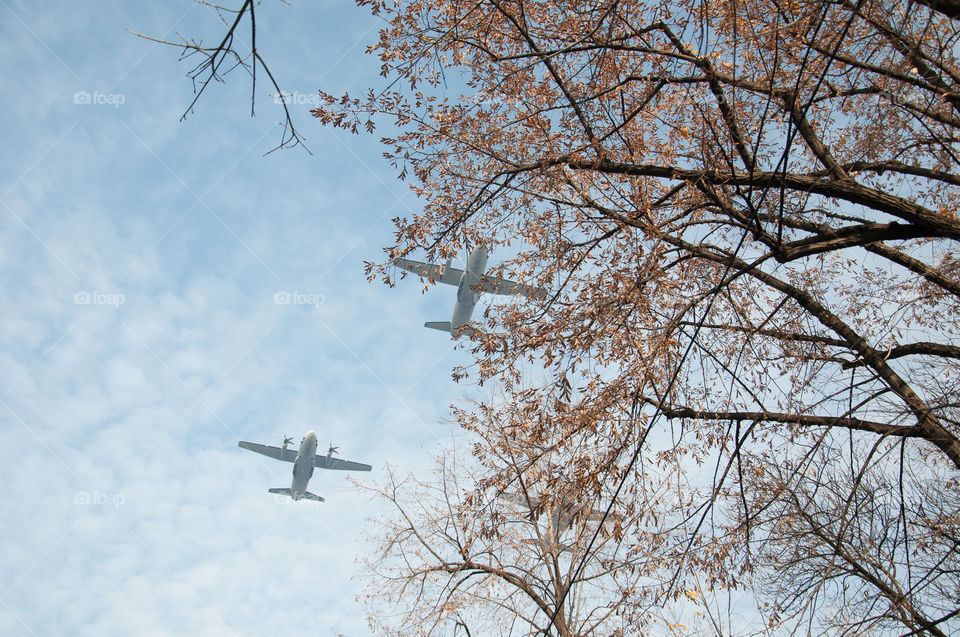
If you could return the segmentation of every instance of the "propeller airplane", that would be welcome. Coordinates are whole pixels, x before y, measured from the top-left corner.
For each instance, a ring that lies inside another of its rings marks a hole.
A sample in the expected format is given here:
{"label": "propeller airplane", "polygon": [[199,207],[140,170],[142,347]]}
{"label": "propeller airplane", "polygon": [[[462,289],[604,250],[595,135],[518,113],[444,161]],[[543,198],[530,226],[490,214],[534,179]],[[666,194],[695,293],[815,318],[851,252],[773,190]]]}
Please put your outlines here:
{"label": "propeller airplane", "polygon": [[400,258],[394,260],[394,264],[402,269],[417,274],[430,280],[457,286],[457,297],[451,320],[439,322],[426,322],[424,327],[449,332],[454,339],[465,333],[469,333],[470,328],[465,327],[469,321],[482,292],[504,295],[521,295],[529,297],[542,297],[546,294],[540,289],[511,281],[485,275],[488,253],[485,248],[476,248],[469,253],[464,271],[453,267],[449,259],[443,266]]}
{"label": "propeller airplane", "polygon": [[338,447],[330,445],[326,455],[317,455],[317,437],[314,431],[308,431],[302,440],[298,452],[287,448],[293,439],[284,436],[282,448],[243,441],[237,443],[240,447],[275,459],[293,463],[293,480],[290,488],[271,488],[268,492],[289,496],[295,501],[303,498],[323,502],[325,498],[307,491],[307,486],[315,468],[348,471],[371,471],[371,465],[334,458],[333,455],[338,452]]}

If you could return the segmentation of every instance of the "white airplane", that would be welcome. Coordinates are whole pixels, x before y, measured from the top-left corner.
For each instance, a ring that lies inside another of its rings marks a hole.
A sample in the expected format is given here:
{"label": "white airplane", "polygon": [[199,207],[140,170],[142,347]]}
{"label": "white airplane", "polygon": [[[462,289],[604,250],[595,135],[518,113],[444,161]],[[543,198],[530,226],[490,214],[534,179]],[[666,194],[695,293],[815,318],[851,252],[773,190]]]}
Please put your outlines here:
{"label": "white airplane", "polygon": [[504,295],[523,295],[529,297],[544,296],[544,292],[538,288],[516,283],[512,281],[484,275],[488,254],[485,248],[476,248],[469,253],[464,271],[450,266],[453,259],[448,259],[443,266],[400,258],[395,260],[394,264],[403,269],[427,278],[432,281],[458,286],[457,297],[451,320],[442,322],[426,322],[425,327],[451,333],[454,338],[463,333],[469,333],[469,328],[464,327],[469,321],[482,292]]}
{"label": "white airplane", "polygon": [[[561,551],[568,551],[572,549],[571,545],[560,543],[560,536],[570,528],[576,518],[582,516],[589,521],[601,521],[604,517],[604,511],[576,505],[565,500],[556,504],[544,506],[544,512],[548,520],[546,535],[542,538],[542,542],[548,549],[555,548]],[[534,509],[540,506],[541,499],[535,496],[525,497],[524,495],[504,492],[500,494],[499,498],[514,505],[519,505],[529,512],[529,516],[532,520]],[[621,520],[623,516],[612,512],[607,517],[607,521]],[[523,540],[529,544],[540,544],[539,540]]]}
{"label": "white airplane", "polygon": [[307,486],[315,468],[352,471],[371,471],[372,467],[366,464],[348,461],[332,457],[338,447],[330,446],[325,456],[316,455],[318,442],[315,432],[307,431],[297,452],[287,448],[292,439],[284,437],[283,447],[276,447],[243,441],[238,442],[240,447],[276,459],[294,463],[292,484],[290,488],[270,488],[269,493],[286,495],[295,500],[303,498],[323,502],[324,498],[307,491]]}

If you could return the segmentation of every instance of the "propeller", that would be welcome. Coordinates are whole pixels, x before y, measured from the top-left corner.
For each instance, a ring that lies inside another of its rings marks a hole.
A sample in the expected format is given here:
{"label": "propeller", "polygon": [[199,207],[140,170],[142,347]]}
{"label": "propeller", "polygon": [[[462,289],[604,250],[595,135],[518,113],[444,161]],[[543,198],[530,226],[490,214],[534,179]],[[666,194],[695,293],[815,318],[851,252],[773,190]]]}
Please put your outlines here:
{"label": "propeller", "polygon": [[333,443],[331,443],[328,450],[328,456],[332,456],[333,454],[338,453],[338,451],[339,447],[336,447],[331,444]]}
{"label": "propeller", "polygon": [[292,437],[288,437],[284,434],[283,443],[283,447],[285,448],[292,443],[293,439]]}

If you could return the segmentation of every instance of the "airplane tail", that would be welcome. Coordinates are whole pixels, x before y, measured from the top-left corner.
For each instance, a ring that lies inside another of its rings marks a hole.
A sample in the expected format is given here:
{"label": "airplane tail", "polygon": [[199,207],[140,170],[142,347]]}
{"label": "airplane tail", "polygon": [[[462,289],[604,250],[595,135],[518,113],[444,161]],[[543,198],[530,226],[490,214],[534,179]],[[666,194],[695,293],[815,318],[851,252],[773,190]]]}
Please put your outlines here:
{"label": "airplane tail", "polygon": [[440,322],[427,322],[423,325],[428,328],[447,332],[451,332],[451,321],[442,321]]}
{"label": "airplane tail", "polygon": [[442,321],[440,322],[427,322],[423,325],[428,328],[447,332],[451,334],[451,338],[457,338],[460,336],[469,336],[473,334],[474,330],[466,325],[462,325],[455,330],[453,329],[450,321]]}
{"label": "airplane tail", "polygon": [[[285,495],[292,498],[291,488],[270,488],[268,491],[271,493]],[[302,498],[308,499],[320,502],[324,502],[326,500],[323,497],[309,492],[304,492]]]}

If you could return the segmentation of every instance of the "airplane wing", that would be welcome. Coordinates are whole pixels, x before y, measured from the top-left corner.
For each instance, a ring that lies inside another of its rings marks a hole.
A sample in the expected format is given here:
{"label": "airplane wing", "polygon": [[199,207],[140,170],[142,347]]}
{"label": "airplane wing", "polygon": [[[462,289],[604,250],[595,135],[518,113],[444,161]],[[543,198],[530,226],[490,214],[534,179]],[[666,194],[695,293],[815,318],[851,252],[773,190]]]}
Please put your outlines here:
{"label": "airplane wing", "polygon": [[[521,494],[506,492],[502,492],[499,497],[503,500],[510,503],[527,507],[531,509],[539,506],[540,501],[538,497],[532,496],[528,499]],[[558,518],[561,530],[566,530],[571,524],[574,517],[574,512],[567,507],[563,507]],[[605,510],[590,508],[586,514],[586,519],[592,521],[598,521],[604,518]],[[607,516],[607,521],[623,520],[623,515],[611,511]]]}
{"label": "airplane wing", "polygon": [[514,282],[509,280],[492,277],[484,275],[481,279],[479,286],[480,291],[500,295],[520,295],[532,298],[542,298],[546,297],[546,292],[542,289]]}
{"label": "airplane wing", "polygon": [[402,269],[409,271],[431,280],[451,285],[458,285],[463,272],[462,270],[452,267],[448,264],[444,266],[400,258],[395,260],[394,264]]}
{"label": "airplane wing", "polygon": [[237,444],[242,448],[247,449],[275,459],[293,463],[297,456],[297,450],[288,448],[284,449],[277,447],[243,441],[241,441]]}
{"label": "airplane wing", "polygon": [[323,455],[315,455],[315,466],[322,469],[352,471],[371,471],[372,467],[367,464],[343,460],[338,458],[330,457]]}

